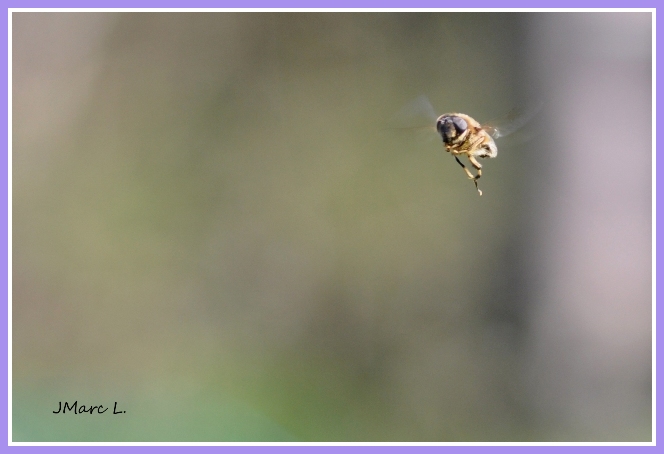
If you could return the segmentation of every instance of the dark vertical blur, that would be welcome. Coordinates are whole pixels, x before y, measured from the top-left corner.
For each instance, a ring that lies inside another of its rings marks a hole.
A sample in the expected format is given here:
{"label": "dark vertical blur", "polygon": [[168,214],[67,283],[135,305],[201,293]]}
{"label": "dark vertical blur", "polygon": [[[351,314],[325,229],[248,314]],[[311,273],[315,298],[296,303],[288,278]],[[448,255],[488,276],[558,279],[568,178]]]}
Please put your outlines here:
{"label": "dark vertical blur", "polygon": [[[650,66],[649,16],[488,13],[251,13],[14,13],[13,18],[13,432],[15,441],[93,440],[132,441],[489,441],[649,439],[650,269]],[[546,98],[546,108],[523,130],[498,142],[499,157],[485,162],[481,198],[436,137],[430,141],[384,128],[402,105],[420,94],[428,95],[438,112],[462,111],[483,122]],[[76,420],[52,416],[59,400],[93,404],[117,402],[128,410],[124,418]],[[607,421],[596,416],[620,403],[630,411]],[[613,29],[635,38],[615,45]],[[613,113],[627,117],[616,125]]]}

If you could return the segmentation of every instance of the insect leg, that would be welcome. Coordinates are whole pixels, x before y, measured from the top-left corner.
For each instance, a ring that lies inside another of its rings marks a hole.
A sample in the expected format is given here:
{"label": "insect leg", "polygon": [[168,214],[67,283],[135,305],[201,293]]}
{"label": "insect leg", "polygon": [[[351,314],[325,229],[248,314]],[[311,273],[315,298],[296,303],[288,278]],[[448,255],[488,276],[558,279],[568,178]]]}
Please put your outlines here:
{"label": "insect leg", "polygon": [[468,175],[469,179],[475,180],[475,178],[472,174],[466,167],[458,158],[456,155],[454,156],[456,160],[466,173]]}
{"label": "insect leg", "polygon": [[477,175],[473,178],[472,178],[474,182],[480,196],[482,195],[482,191],[479,189],[477,181],[481,176],[482,174],[482,165],[476,160],[474,156],[470,155],[469,160],[473,166],[477,169]]}
{"label": "insect leg", "polygon": [[473,166],[477,169],[477,175],[472,179],[476,180],[480,178],[482,174],[482,165],[477,161],[475,157],[471,155],[470,157],[469,155],[469,160]]}

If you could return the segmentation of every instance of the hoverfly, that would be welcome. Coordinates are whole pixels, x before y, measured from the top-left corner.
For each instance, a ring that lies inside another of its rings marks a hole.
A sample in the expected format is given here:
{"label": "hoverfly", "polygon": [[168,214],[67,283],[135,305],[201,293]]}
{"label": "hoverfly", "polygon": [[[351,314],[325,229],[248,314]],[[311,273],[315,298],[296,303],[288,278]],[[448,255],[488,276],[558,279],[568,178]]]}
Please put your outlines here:
{"label": "hoverfly", "polygon": [[[493,122],[485,124],[481,124],[468,115],[461,113],[448,113],[436,117],[434,110],[426,96],[421,95],[403,108],[399,117],[412,116],[416,113],[427,118],[430,126],[425,129],[434,129],[442,139],[446,151],[452,154],[457,162],[463,169],[469,178],[473,181],[480,196],[482,192],[478,186],[478,181],[482,174],[482,165],[477,158],[495,158],[498,151],[494,139],[506,136],[514,132],[526,124],[541,108],[541,104],[537,104],[532,108],[518,115],[510,114],[505,121],[499,123]],[[474,175],[459,159],[459,155],[465,155],[478,174]],[[399,129],[413,129],[412,126]]]}

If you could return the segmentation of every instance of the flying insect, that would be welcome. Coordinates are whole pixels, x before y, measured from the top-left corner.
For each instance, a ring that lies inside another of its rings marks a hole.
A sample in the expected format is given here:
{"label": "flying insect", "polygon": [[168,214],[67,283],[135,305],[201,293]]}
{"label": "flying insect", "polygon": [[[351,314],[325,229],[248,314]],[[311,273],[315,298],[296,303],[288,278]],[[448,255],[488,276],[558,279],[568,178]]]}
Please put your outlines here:
{"label": "flying insect", "polygon": [[[469,115],[461,113],[447,113],[436,117],[434,110],[426,96],[421,95],[403,108],[400,116],[412,116],[415,111],[420,115],[424,115],[431,120],[430,125],[435,121],[435,130],[442,140],[446,151],[453,155],[458,164],[462,167],[469,179],[473,181],[480,196],[482,192],[478,186],[478,181],[482,174],[482,165],[477,159],[482,158],[496,158],[498,150],[494,139],[509,135],[522,127],[540,110],[541,104],[537,105],[533,108],[518,115],[510,114],[505,121],[481,124]],[[462,154],[466,156],[471,164],[477,171],[476,176],[463,164],[459,158]],[[434,126],[429,126],[424,129],[432,129]]]}

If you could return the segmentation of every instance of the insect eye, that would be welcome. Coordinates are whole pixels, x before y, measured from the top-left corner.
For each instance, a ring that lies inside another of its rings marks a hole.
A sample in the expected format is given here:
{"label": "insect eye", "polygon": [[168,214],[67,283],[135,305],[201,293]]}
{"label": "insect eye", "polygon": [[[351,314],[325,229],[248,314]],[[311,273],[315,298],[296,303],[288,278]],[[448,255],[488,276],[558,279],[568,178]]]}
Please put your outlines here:
{"label": "insect eye", "polygon": [[444,116],[437,122],[437,129],[442,138],[445,143],[450,143],[458,136],[464,133],[467,128],[467,122],[463,118],[456,116]]}
{"label": "insect eye", "polygon": [[446,143],[452,139],[456,136],[456,130],[453,122],[450,117],[444,117],[439,120],[437,124],[437,129],[439,133],[443,139]]}
{"label": "insect eye", "polygon": [[463,118],[456,116],[452,117],[452,121],[457,132],[459,134],[463,133],[468,128],[467,123]]}

